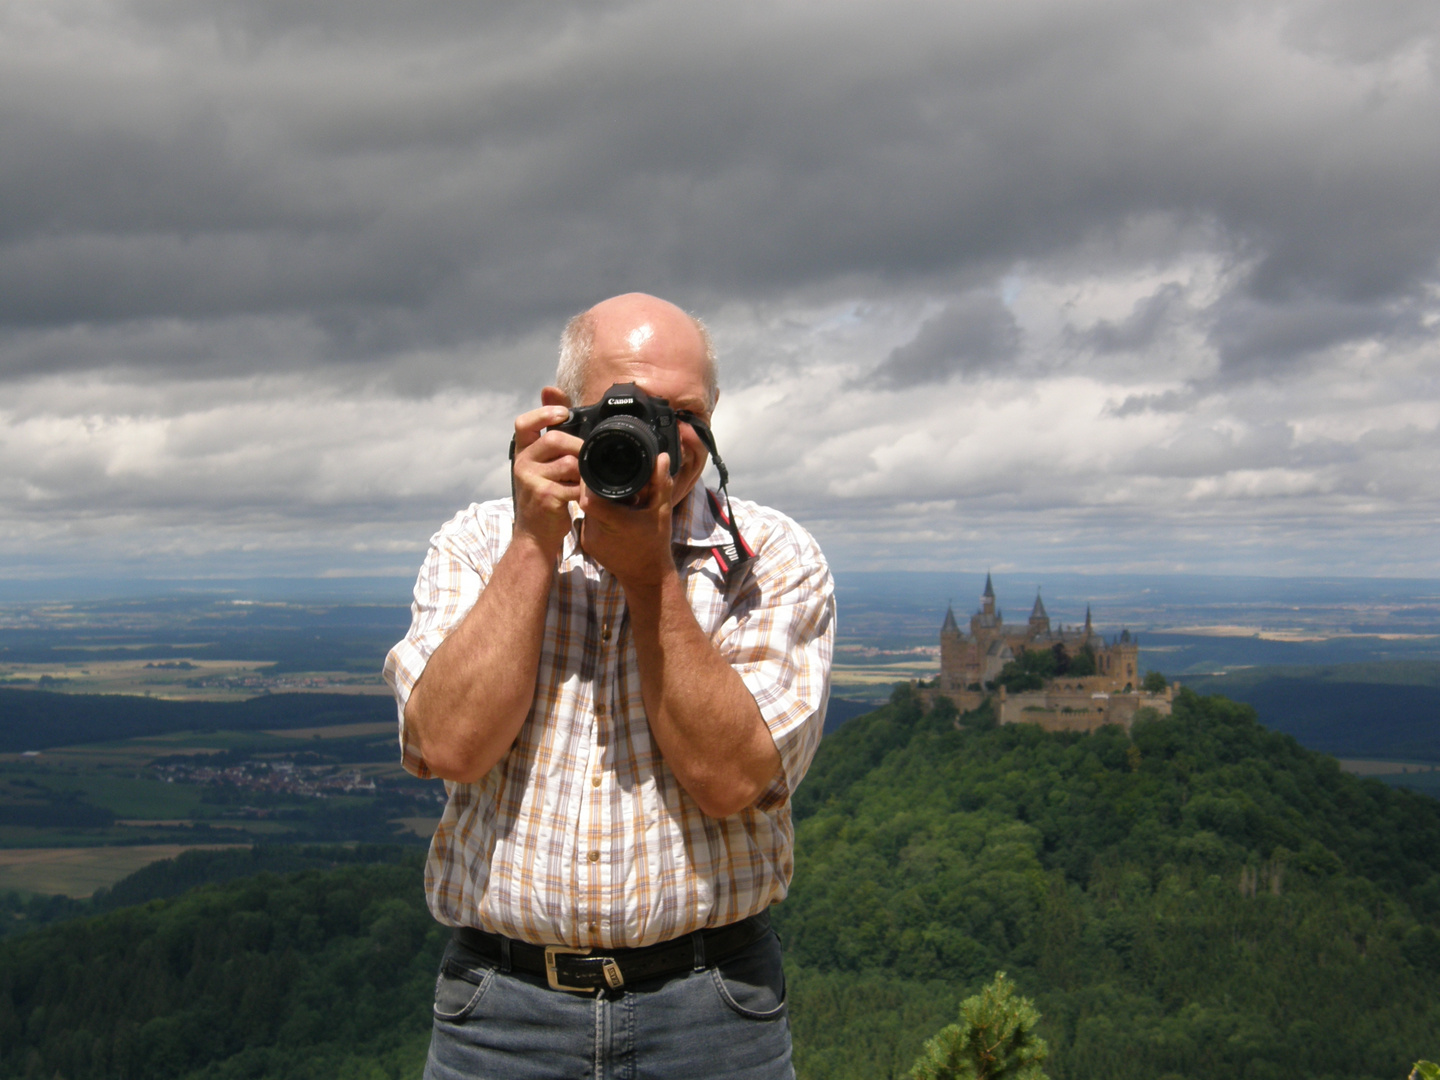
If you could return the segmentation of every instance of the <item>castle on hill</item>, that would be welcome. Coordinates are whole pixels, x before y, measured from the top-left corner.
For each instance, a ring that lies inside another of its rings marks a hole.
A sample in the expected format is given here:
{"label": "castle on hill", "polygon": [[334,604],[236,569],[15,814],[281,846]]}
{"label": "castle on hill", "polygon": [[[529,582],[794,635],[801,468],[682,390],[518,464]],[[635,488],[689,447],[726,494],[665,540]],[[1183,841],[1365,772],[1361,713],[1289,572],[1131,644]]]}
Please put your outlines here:
{"label": "castle on hill", "polygon": [[1105,689],[1130,690],[1138,685],[1138,642],[1125,630],[1112,642],[1094,631],[1089,606],[1083,628],[1053,628],[1038,592],[1027,623],[1006,625],[997,604],[991,577],[988,572],[979,610],[970,617],[970,634],[962,632],[950,606],[940,633],[941,665],[940,688],[948,691],[979,690],[999,676],[1005,664],[1016,659],[1020,652],[1036,649],[1061,650],[1072,659],[1087,649],[1094,655],[1095,677],[1105,680]]}
{"label": "castle on hill", "polygon": [[[997,604],[992,579],[988,573],[979,609],[970,618],[968,635],[959,625],[950,606],[940,632],[941,672],[930,692],[950,697],[962,711],[978,708],[1007,664],[1029,650],[1049,650],[1078,670],[1048,679],[1042,689],[1008,694],[1002,685],[998,690],[997,712],[1001,723],[1031,722],[1050,730],[1091,730],[1112,722],[1129,726],[1139,708],[1150,708],[1163,715],[1170,715],[1174,686],[1151,694],[1140,689],[1137,639],[1125,630],[1111,640],[1095,631],[1088,606],[1083,628],[1052,627],[1038,592],[1027,622],[1007,625]],[[1086,653],[1093,659],[1093,674],[1087,664],[1070,664]]]}

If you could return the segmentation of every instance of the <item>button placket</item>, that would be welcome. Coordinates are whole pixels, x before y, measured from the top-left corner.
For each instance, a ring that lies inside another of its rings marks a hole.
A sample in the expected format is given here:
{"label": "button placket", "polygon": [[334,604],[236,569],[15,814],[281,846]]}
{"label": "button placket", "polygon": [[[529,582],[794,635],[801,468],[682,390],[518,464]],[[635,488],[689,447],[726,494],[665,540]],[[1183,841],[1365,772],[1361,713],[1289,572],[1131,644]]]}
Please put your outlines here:
{"label": "button placket", "polygon": [[585,841],[577,852],[577,865],[584,884],[583,893],[587,899],[581,923],[587,935],[587,943],[600,944],[608,920],[605,916],[610,879],[607,864],[611,824],[609,796],[604,783],[604,762],[607,746],[613,755],[614,729],[611,696],[615,683],[617,628],[620,619],[616,609],[623,601],[623,594],[613,577],[602,569],[598,578],[592,618],[599,622],[599,644],[592,685],[593,722],[591,752],[587,763],[591,781],[582,799],[585,806]]}
{"label": "button placket", "polygon": [[[593,946],[599,943],[598,928],[604,896],[598,876],[598,845],[604,829],[604,815],[599,792],[580,780],[576,794],[581,809],[577,819],[573,852],[575,881],[575,923],[581,946]],[[603,657],[598,657],[591,672],[591,690],[595,707],[589,727],[589,746],[585,758],[585,772],[595,778],[599,778],[602,753],[603,696],[606,684]],[[585,614],[588,634],[592,633],[596,621],[603,618],[606,574],[586,566],[587,609]]]}
{"label": "button placket", "polygon": [[[618,729],[617,704],[613,698],[617,690],[617,675],[625,610],[623,590],[612,575],[602,574],[600,644],[596,675],[596,708],[597,726],[604,723],[603,738],[611,761],[615,759],[621,734]],[[601,939],[608,933],[611,890],[614,884],[614,875],[612,842],[614,823],[611,819],[614,808],[613,784],[605,782],[605,753],[597,753],[593,766],[592,787],[597,827],[596,841],[588,858],[595,874],[596,893],[601,898],[598,911]]]}

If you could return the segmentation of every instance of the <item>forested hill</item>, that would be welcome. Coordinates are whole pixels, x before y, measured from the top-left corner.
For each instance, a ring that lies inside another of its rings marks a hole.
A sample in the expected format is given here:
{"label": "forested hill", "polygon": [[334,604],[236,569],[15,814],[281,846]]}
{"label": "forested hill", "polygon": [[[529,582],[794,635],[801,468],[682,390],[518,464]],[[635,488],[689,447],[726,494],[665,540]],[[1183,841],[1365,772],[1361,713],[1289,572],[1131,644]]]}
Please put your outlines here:
{"label": "forested hill", "polygon": [[[995,727],[988,711],[958,717],[945,700],[929,710],[903,689],[887,707],[853,720],[825,740],[796,801],[797,868],[790,896],[775,912],[785,939],[799,1080],[874,1080],[904,1076],[926,1037],[954,1019],[957,1002],[1005,969],[1042,1010],[1052,1080],[1402,1080],[1414,1060],[1440,1052],[1440,802],[1342,774],[1334,762],[1258,725],[1248,707],[1183,691],[1172,717],[1086,735],[1046,733],[1032,726]],[[430,992],[444,935],[424,911],[418,855],[408,862],[246,878],[0,940],[0,1077],[209,1078],[417,1077],[424,1055]]]}
{"label": "forested hill", "polygon": [[946,700],[930,711],[902,690],[888,707],[852,721],[825,741],[797,798],[797,872],[790,898],[777,910],[793,966],[797,1054],[801,1076],[834,1078],[900,1076],[926,1035],[951,1019],[955,1001],[1003,968],[1041,1008],[1053,1055],[1046,1068],[1055,1078],[1402,1078],[1413,1060],[1440,1049],[1440,802],[1342,774],[1336,763],[1258,725],[1250,708],[1182,691],[1173,718],[1137,722],[1132,738],[1116,727],[1090,735],[1050,734],[1028,724],[996,728],[988,711],[957,718]]}
{"label": "forested hill", "polygon": [[[268,872],[220,885],[204,885],[180,896],[51,926],[0,942],[0,1076],[41,1080],[200,1080],[378,1080],[419,1077],[428,1041],[430,1000],[445,934],[424,907],[420,857],[410,852],[402,861],[305,871],[283,877]],[[225,853],[210,861],[221,872],[247,860],[248,853]],[[165,889],[164,875],[152,874],[148,884]]]}

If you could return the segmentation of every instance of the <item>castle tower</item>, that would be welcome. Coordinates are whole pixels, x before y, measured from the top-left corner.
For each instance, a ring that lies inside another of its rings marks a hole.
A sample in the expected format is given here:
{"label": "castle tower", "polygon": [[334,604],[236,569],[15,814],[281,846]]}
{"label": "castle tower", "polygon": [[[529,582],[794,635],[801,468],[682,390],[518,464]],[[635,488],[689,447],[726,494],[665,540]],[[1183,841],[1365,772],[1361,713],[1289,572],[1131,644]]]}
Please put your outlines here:
{"label": "castle tower", "polygon": [[975,641],[977,657],[983,657],[992,643],[1000,637],[1003,630],[1003,614],[997,607],[995,594],[990,574],[987,572],[986,584],[981,600],[981,608],[970,618],[970,632]]}
{"label": "castle tower", "polygon": [[1114,648],[1115,662],[1114,679],[1132,689],[1138,689],[1140,684],[1138,673],[1138,639],[1131,636],[1127,628],[1123,630]]}
{"label": "castle tower", "polygon": [[963,636],[954,615],[953,606],[947,606],[947,613],[941,629],[940,640],[941,688],[945,690],[961,690],[965,688],[965,662]]}
{"label": "castle tower", "polygon": [[947,605],[947,613],[941,629],[942,635],[952,634],[958,637],[961,633],[954,615],[953,609],[953,605]]}
{"label": "castle tower", "polygon": [[1037,589],[1037,596],[1028,621],[1029,635],[1031,639],[1048,635],[1050,631],[1050,623],[1039,592]]}

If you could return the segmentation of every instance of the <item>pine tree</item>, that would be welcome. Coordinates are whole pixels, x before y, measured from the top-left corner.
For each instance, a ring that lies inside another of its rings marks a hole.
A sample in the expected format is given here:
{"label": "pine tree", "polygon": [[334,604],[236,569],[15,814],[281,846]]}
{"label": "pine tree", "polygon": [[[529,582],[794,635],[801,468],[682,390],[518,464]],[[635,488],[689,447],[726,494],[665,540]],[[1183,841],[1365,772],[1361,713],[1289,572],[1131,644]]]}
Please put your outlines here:
{"label": "pine tree", "polygon": [[998,972],[994,980],[978,994],[960,1002],[958,1023],[943,1028],[927,1045],[909,1074],[909,1080],[1048,1080],[1040,1067],[1048,1053],[1047,1044],[1034,1031],[1041,1016],[1028,998],[1017,996],[1014,984],[1004,972]]}

